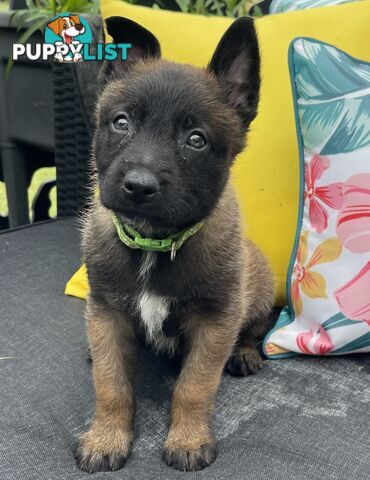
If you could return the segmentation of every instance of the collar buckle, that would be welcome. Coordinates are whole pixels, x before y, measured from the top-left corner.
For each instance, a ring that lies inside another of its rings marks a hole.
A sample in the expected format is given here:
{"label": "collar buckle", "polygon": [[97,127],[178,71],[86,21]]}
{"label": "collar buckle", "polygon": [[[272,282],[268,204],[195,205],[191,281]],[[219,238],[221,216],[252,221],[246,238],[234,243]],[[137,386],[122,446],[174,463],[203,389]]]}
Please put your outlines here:
{"label": "collar buckle", "polygon": [[172,239],[155,239],[149,238],[135,237],[135,242],[143,249],[157,251],[165,251],[170,247],[172,243]]}

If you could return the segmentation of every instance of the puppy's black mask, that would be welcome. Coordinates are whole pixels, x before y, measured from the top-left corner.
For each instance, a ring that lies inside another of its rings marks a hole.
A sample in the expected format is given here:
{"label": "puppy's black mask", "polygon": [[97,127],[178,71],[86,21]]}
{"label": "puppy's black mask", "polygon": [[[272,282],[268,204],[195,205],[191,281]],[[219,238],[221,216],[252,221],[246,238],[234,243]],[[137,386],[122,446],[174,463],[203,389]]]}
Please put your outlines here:
{"label": "puppy's black mask", "polygon": [[103,88],[98,105],[98,119],[94,142],[94,153],[98,174],[101,199],[103,204],[134,225],[147,225],[156,230],[176,230],[185,228],[207,217],[215,206],[226,184],[233,159],[244,147],[245,133],[256,114],[259,94],[259,56],[257,39],[252,19],[246,17],[237,19],[223,36],[207,68],[203,70],[160,60],[160,44],[151,33],[132,21],[119,17],[112,17],[107,20],[107,29],[115,43],[131,43],[127,61],[105,62],[100,75]]}

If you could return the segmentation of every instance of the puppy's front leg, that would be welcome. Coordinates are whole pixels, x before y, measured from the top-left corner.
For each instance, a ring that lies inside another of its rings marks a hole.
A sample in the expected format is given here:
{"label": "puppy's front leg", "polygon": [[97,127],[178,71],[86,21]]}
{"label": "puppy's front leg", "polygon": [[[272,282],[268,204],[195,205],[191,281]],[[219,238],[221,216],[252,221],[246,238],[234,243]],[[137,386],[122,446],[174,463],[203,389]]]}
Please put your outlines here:
{"label": "puppy's front leg", "polygon": [[192,321],[187,332],[189,349],[180,375],[174,390],[171,407],[171,423],[163,454],[163,458],[166,463],[181,471],[189,471],[200,470],[214,462],[217,452],[215,441],[210,430],[210,417],[212,412],[214,397],[220,382],[225,363],[231,352],[237,336],[236,330],[221,319],[199,318]]}
{"label": "puppy's front leg", "polygon": [[87,308],[88,332],[93,362],[93,375],[96,393],[96,407],[95,418],[89,430],[81,436],[79,445],[76,454],[76,460],[79,468],[90,473],[101,471],[117,470],[123,467],[129,454],[133,437],[133,433],[135,402],[133,388],[134,366],[136,362],[136,339],[132,324],[121,314],[89,299]]}

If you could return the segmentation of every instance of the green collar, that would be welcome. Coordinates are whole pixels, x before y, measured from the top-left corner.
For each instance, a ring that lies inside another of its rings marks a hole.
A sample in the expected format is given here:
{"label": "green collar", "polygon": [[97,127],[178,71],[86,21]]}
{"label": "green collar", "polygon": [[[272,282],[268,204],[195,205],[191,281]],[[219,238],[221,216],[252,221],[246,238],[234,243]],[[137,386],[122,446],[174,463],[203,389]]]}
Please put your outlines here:
{"label": "green collar", "polygon": [[122,224],[121,220],[112,211],[112,219],[118,235],[121,241],[127,246],[132,249],[140,249],[146,251],[167,252],[171,252],[171,261],[173,261],[177,252],[188,238],[192,236],[200,230],[204,224],[204,222],[200,222],[189,228],[173,235],[171,237],[163,239],[144,238],[133,228],[126,224]]}

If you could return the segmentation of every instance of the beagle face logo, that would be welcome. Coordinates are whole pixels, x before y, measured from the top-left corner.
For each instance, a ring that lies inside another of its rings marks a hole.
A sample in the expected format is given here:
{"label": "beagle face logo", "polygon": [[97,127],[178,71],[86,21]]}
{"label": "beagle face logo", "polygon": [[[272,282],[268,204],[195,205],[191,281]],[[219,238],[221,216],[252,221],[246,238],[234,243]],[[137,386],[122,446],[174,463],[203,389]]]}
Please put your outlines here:
{"label": "beagle face logo", "polygon": [[106,43],[108,44],[97,43],[91,49],[92,36],[92,32],[88,21],[80,15],[67,12],[59,14],[51,19],[47,24],[44,33],[44,44],[13,44],[13,60],[17,60],[21,57],[25,57],[31,60],[47,60],[52,56],[55,62],[62,63],[85,61],[120,60],[127,60],[128,52],[132,44],[116,43]]}
{"label": "beagle face logo", "polygon": [[47,27],[51,29],[55,34],[59,36],[63,39],[64,43],[69,44],[76,39],[75,37],[79,36],[85,32],[85,28],[81,21],[80,16],[72,14],[68,16],[58,17],[53,20],[47,24]]}
{"label": "beagle face logo", "polygon": [[54,56],[54,60],[59,63],[68,62],[77,62],[83,59],[83,44],[90,44],[92,39],[92,35],[90,27],[87,21],[81,15],[66,13],[61,13],[50,21],[46,26],[44,35],[45,39],[45,43],[54,44],[56,47],[56,52]]}

